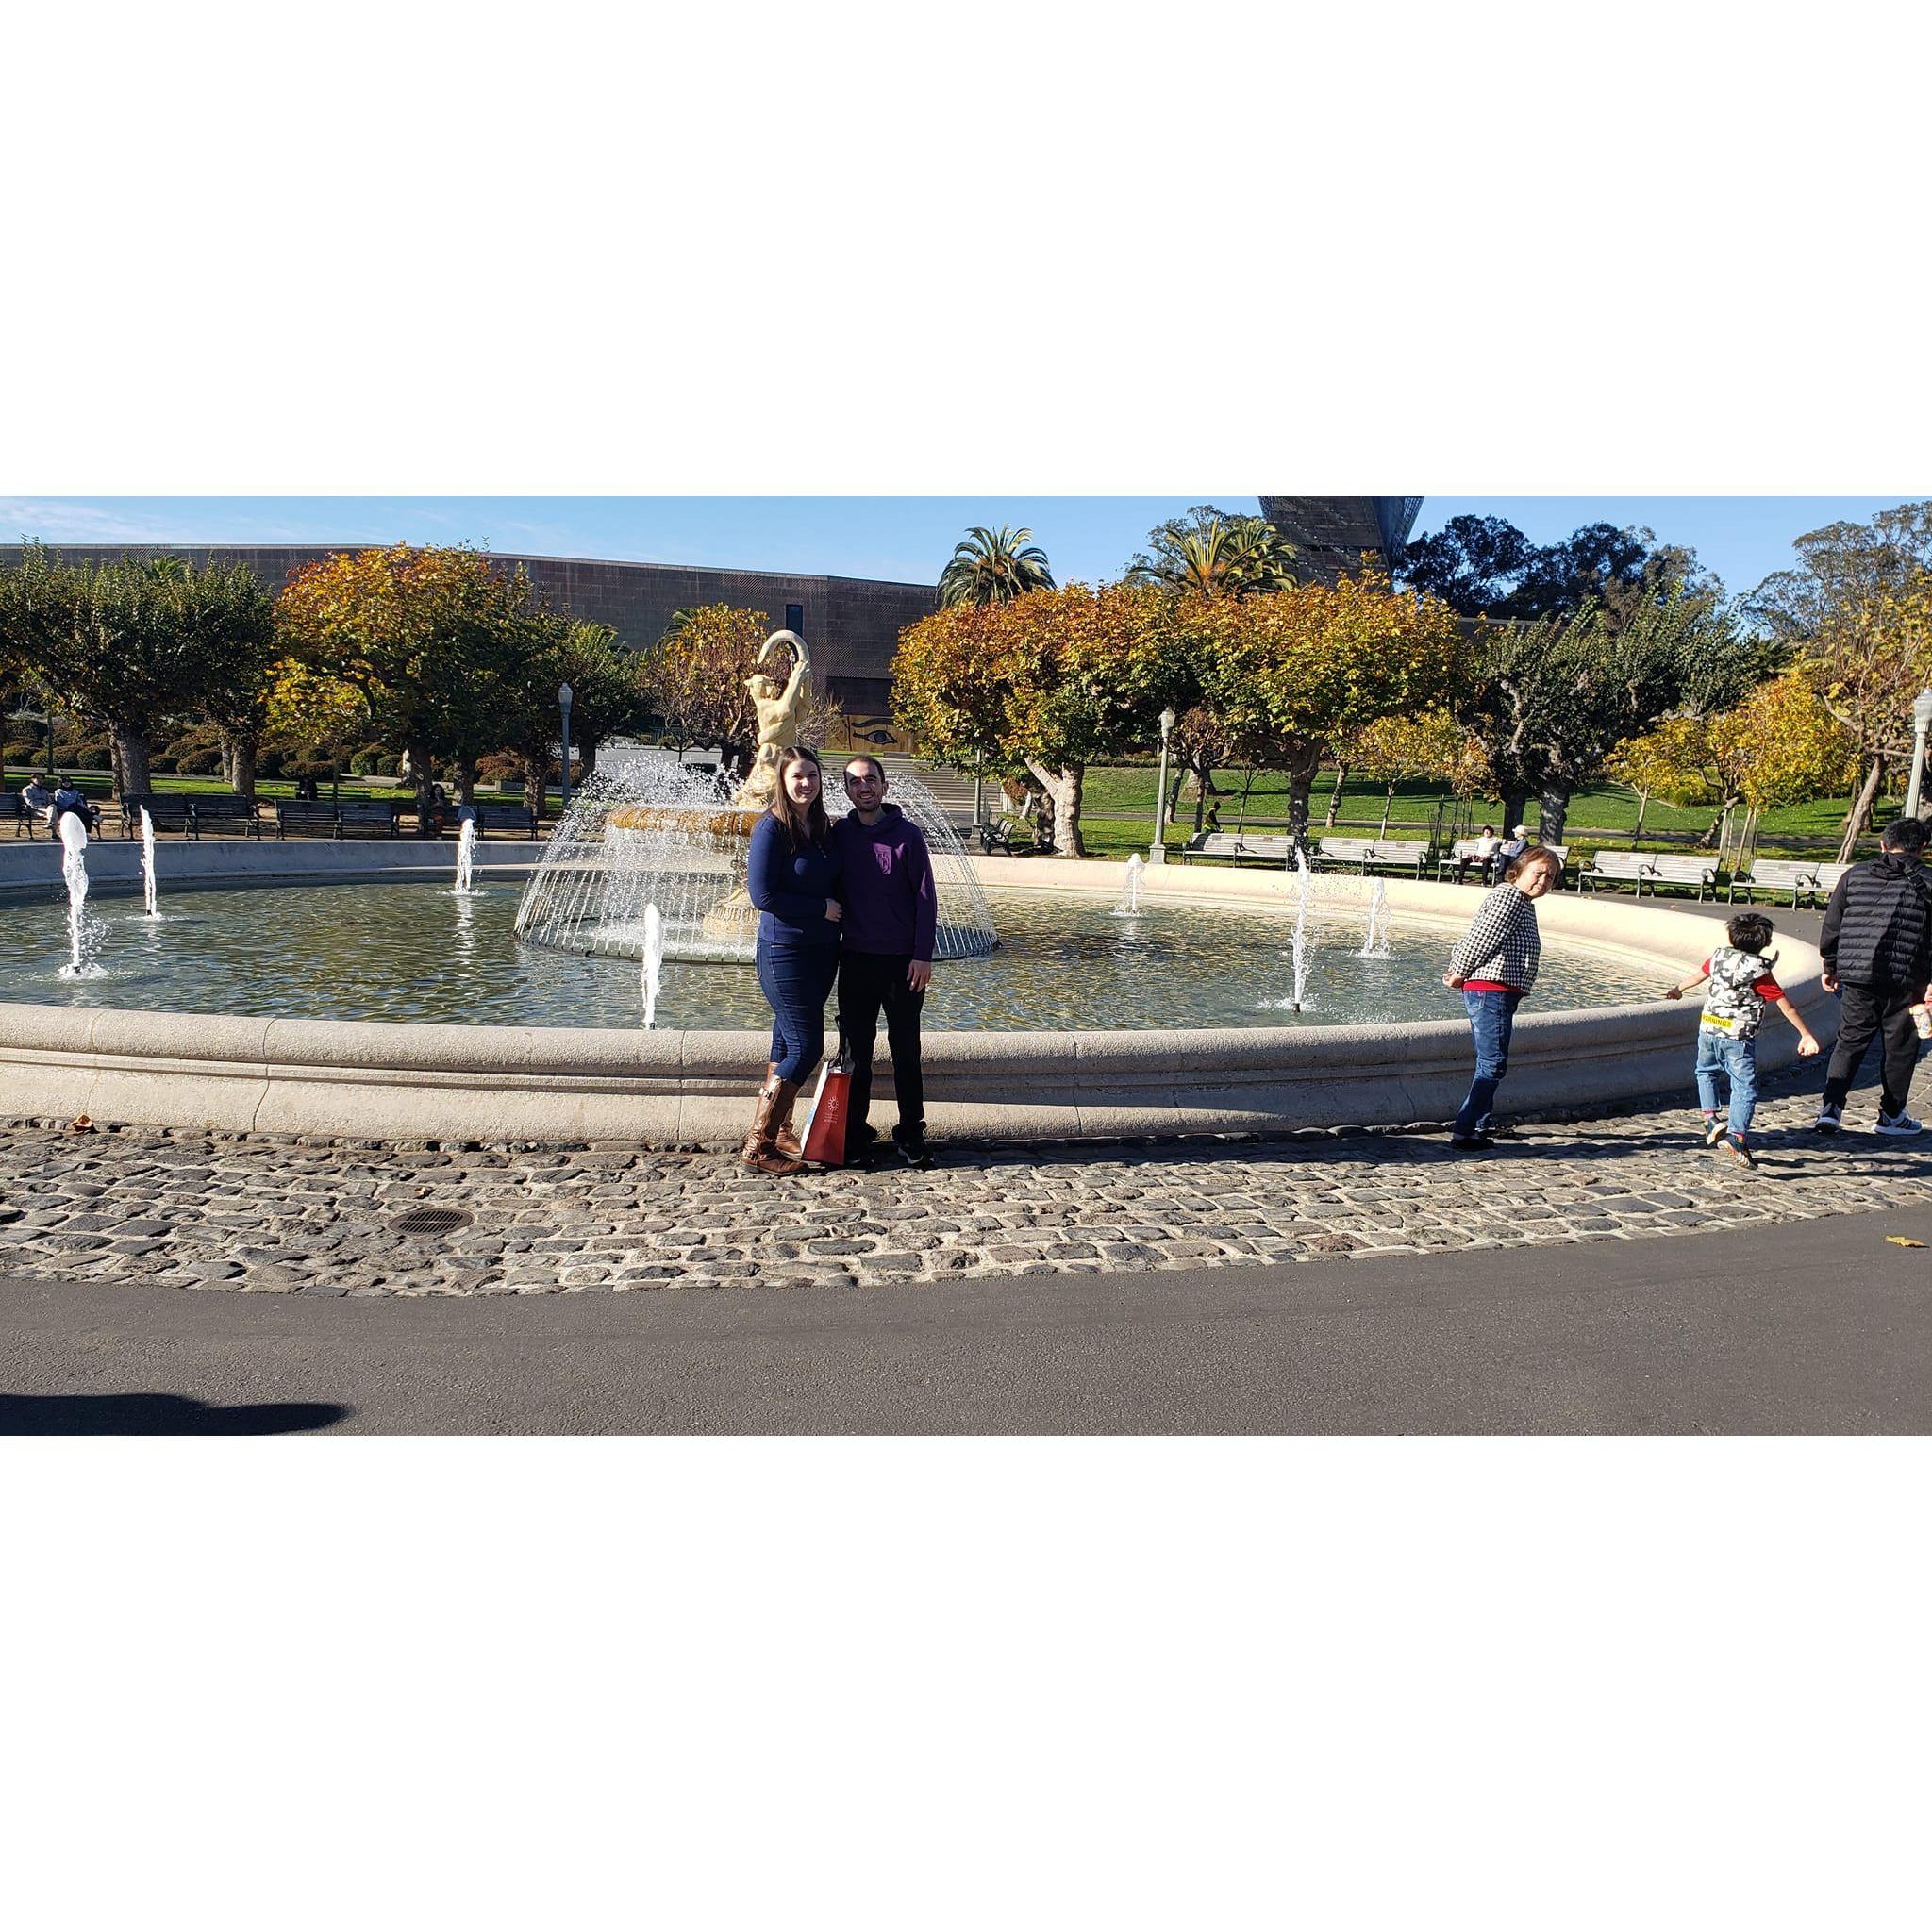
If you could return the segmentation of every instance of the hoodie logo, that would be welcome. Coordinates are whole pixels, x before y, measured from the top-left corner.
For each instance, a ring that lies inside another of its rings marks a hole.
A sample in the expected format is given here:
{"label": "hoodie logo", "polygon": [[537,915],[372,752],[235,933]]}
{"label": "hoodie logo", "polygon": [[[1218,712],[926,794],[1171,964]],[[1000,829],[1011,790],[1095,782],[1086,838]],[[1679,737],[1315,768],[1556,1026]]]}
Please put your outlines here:
{"label": "hoodie logo", "polygon": [[874,850],[880,871],[884,874],[890,875],[891,869],[894,853],[891,846],[875,845]]}

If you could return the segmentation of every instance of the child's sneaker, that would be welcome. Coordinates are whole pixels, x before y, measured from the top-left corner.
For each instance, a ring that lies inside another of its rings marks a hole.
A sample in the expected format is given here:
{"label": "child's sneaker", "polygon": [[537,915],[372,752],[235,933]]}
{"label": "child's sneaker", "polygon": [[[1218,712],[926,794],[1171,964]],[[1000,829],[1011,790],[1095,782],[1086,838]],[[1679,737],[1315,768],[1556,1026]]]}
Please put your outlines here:
{"label": "child's sneaker", "polygon": [[1712,1145],[1712,1150],[1724,1156],[1737,1164],[1748,1169],[1756,1167],[1755,1158],[1745,1142],[1722,1135]]}
{"label": "child's sneaker", "polygon": [[1892,1137],[1910,1137],[1923,1133],[1923,1125],[1917,1120],[1903,1112],[1896,1116],[1888,1116],[1881,1109],[1874,1129],[1877,1134]]}
{"label": "child's sneaker", "polygon": [[1703,1139],[1706,1148],[1714,1148],[1724,1139],[1727,1132],[1727,1124],[1724,1116],[1717,1115],[1705,1118]]}
{"label": "child's sneaker", "polygon": [[1814,1124],[1814,1131],[1820,1134],[1836,1134],[1841,1125],[1841,1105],[1821,1102]]}

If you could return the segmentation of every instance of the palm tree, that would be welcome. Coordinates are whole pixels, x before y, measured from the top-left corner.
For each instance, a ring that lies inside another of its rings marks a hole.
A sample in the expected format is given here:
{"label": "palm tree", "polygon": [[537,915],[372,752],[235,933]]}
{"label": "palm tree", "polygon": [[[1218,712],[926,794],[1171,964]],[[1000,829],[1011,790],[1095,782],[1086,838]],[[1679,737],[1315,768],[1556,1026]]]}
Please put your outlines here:
{"label": "palm tree", "polygon": [[1191,513],[1191,522],[1174,518],[1150,534],[1152,554],[1139,554],[1125,575],[1128,582],[1163,585],[1208,596],[1234,596],[1278,591],[1296,582],[1296,549],[1261,517],[1226,516],[1203,506]]}
{"label": "palm tree", "polygon": [[974,527],[957,547],[938,584],[941,606],[1003,604],[1035,590],[1056,588],[1044,551],[1030,543],[1031,530],[1002,525],[997,534],[982,526]]}

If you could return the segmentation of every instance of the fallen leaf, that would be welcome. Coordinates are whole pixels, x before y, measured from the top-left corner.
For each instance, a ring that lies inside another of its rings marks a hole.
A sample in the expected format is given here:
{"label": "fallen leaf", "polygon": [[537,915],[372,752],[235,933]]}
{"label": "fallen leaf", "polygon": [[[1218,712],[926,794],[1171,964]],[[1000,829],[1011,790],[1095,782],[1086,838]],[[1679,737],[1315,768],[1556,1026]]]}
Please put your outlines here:
{"label": "fallen leaf", "polygon": [[1912,1238],[1893,1235],[1883,1238],[1890,1243],[1907,1248],[1922,1249],[1926,1247],[1927,1243]]}

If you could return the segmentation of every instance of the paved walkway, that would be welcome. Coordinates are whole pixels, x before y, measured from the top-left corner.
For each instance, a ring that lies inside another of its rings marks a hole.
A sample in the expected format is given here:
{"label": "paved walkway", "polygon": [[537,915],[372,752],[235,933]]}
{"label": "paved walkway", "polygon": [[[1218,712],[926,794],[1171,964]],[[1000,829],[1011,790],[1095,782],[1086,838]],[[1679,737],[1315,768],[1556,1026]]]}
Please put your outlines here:
{"label": "paved walkway", "polygon": [[1440,1133],[1311,1134],[1286,1141],[955,1151],[935,1172],[815,1173],[782,1181],[748,1174],[720,1153],[321,1143],[172,1132],[12,1128],[0,1132],[0,1273],[144,1287],[355,1297],[613,1292],[665,1287],[844,1287],[1061,1273],[1120,1273],[1617,1240],[1807,1220],[1892,1203],[1932,1202],[1932,1144],[1872,1137],[1873,1091],[1854,1096],[1848,1134],[1824,1141],[1808,1132],[1818,1074],[1808,1070],[1774,1079],[1760,1114],[1759,1168],[1748,1174],[1701,1148],[1692,1110],[1526,1126],[1487,1158],[1455,1156]]}

